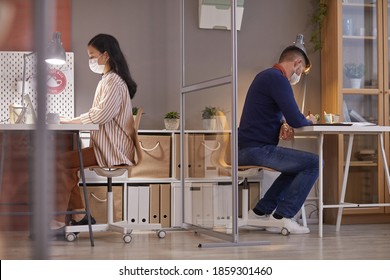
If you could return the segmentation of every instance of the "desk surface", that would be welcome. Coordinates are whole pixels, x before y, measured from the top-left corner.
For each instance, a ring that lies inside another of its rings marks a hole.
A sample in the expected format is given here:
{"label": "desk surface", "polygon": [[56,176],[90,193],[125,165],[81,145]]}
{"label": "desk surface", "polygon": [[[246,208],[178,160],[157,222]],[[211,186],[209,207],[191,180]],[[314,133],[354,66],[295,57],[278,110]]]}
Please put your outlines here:
{"label": "desk surface", "polygon": [[340,126],[335,125],[307,126],[295,129],[294,130],[295,134],[308,134],[313,133],[311,134],[325,133],[323,134],[329,133],[327,134],[344,133],[346,134],[351,133],[358,133],[360,132],[365,134],[370,133],[390,132],[390,126],[365,125],[353,124],[355,125],[347,126],[344,125]]}
{"label": "desk surface", "polygon": [[[94,130],[98,130],[100,125],[96,124],[48,124],[47,127],[48,130],[70,131],[75,131]],[[6,131],[11,130],[16,131],[31,130],[35,130],[36,126],[33,124],[0,124],[0,131]]]}

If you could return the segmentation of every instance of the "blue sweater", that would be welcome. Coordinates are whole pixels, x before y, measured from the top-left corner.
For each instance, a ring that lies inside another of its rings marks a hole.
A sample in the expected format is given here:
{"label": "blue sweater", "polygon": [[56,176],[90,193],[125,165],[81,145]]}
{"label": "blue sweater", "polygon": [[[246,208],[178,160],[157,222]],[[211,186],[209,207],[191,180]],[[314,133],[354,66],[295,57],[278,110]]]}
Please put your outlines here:
{"label": "blue sweater", "polygon": [[293,91],[288,79],[283,74],[281,71],[275,68],[269,68],[257,74],[250,87],[247,94],[240,122],[238,133],[238,146],[242,148],[255,146],[265,144],[277,145],[279,141],[279,133],[283,117],[285,118],[287,123],[294,128],[311,125],[311,121],[308,121],[300,111],[294,97]]}

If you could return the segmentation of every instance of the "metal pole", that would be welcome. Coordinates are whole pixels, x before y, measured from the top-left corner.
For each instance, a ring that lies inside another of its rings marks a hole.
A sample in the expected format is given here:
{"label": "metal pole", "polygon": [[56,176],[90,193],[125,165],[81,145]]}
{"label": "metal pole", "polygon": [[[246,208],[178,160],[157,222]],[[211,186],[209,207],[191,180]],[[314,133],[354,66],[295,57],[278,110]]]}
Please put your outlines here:
{"label": "metal pole", "polygon": [[232,94],[231,98],[232,106],[232,144],[231,148],[232,162],[232,180],[233,202],[233,214],[233,242],[238,242],[238,155],[237,148],[238,144],[237,129],[237,38],[236,15],[236,10],[237,0],[231,0],[231,41],[232,63]]}
{"label": "metal pole", "polygon": [[49,254],[50,224],[52,212],[52,196],[53,178],[52,165],[50,161],[52,153],[50,142],[48,140],[48,134],[45,121],[46,109],[46,85],[47,67],[44,60],[46,50],[46,46],[50,39],[48,35],[52,29],[53,24],[51,19],[54,18],[53,13],[56,1],[48,0],[35,0],[34,5],[34,23],[35,45],[37,48],[37,93],[37,121],[34,139],[34,151],[33,210],[33,230],[34,236],[33,259],[49,259]]}
{"label": "metal pole", "polygon": [[186,221],[184,220],[185,214],[184,202],[185,194],[185,169],[186,167],[184,163],[184,147],[185,149],[184,143],[185,139],[184,135],[185,117],[185,96],[183,90],[185,86],[185,60],[184,56],[185,52],[184,33],[184,11],[185,7],[184,0],[180,0],[180,22],[181,34],[180,32],[181,40],[181,74],[181,81],[180,104],[180,168],[180,173],[181,191],[182,206],[181,204],[182,218],[182,225]]}

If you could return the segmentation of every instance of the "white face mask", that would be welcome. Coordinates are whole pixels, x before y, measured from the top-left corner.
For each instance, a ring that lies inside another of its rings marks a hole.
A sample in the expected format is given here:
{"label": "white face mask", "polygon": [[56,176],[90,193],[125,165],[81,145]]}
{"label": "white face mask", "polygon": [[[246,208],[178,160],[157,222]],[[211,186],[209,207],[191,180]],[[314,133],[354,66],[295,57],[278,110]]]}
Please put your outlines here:
{"label": "white face mask", "polygon": [[98,74],[102,74],[104,72],[105,64],[102,65],[98,64],[98,59],[100,56],[97,58],[95,58],[89,59],[89,67],[91,71]]}
{"label": "white face mask", "polygon": [[289,80],[291,85],[295,85],[300,81],[301,75],[298,75],[294,72],[290,78]]}

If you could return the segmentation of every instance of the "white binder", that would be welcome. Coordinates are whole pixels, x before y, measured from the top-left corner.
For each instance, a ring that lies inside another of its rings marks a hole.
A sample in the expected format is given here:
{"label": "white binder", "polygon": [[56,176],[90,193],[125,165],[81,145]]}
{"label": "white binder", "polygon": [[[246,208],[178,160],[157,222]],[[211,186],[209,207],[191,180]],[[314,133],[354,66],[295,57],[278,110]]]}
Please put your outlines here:
{"label": "white binder", "polygon": [[138,224],[139,222],[139,187],[129,186],[128,189],[128,202],[127,209],[128,213],[127,218],[128,216],[128,222],[131,224]]}
{"label": "white binder", "polygon": [[138,188],[138,223],[143,224],[149,224],[149,186],[141,186],[136,188]]}

